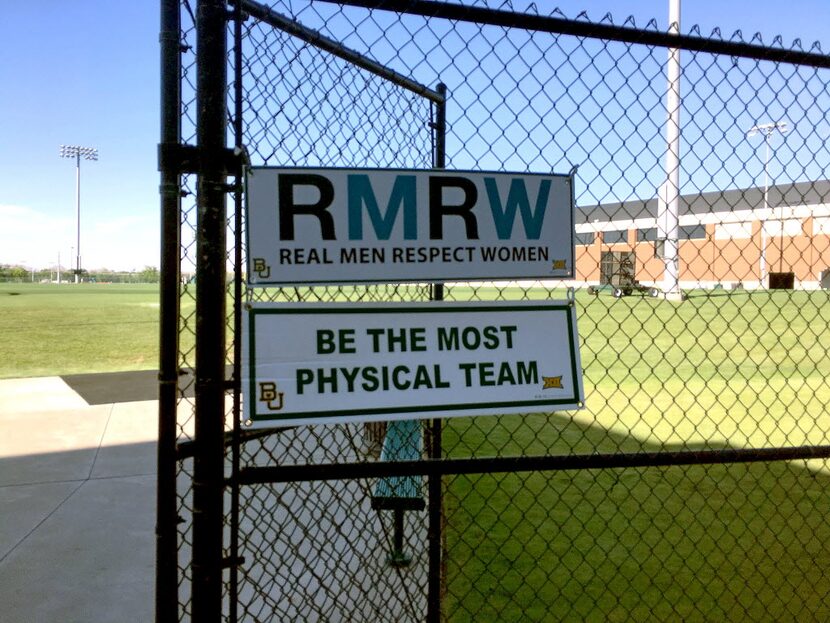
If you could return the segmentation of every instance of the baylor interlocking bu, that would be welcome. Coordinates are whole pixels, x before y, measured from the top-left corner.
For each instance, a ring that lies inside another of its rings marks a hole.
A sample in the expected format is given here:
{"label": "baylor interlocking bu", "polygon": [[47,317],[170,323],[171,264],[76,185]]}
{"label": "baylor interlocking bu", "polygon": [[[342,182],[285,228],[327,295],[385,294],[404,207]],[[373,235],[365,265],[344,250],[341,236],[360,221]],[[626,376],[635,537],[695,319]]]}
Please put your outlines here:
{"label": "baylor interlocking bu", "polygon": [[325,283],[436,282],[453,280],[573,278],[574,274],[574,184],[572,175],[422,170],[322,169],[253,167],[247,170],[248,282],[252,285],[285,285]]}

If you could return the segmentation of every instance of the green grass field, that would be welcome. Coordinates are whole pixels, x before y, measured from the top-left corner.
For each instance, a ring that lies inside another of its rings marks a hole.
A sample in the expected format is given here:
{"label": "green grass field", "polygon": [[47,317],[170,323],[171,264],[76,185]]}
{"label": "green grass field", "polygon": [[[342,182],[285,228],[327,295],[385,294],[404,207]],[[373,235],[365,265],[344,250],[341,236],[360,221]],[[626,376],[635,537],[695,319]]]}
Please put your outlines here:
{"label": "green grass field", "polygon": [[[770,621],[827,620],[830,616],[830,576],[820,566],[830,555],[830,473],[824,461],[792,462],[447,477],[446,502],[448,560],[446,611],[451,621],[672,621]],[[681,305],[641,298],[580,297],[579,327],[586,388],[586,409],[575,413],[447,420],[444,446],[452,456],[500,456],[736,447],[771,447],[829,443],[830,361],[825,348],[830,305],[827,292],[760,292],[694,296]]]}
{"label": "green grass field", "polygon": [[139,284],[58,284],[0,283],[0,333],[3,337],[2,357],[0,361],[0,378],[7,378],[124,370],[151,369],[158,367],[158,286]]}
{"label": "green grass field", "polygon": [[[452,621],[658,620],[739,621],[829,620],[830,597],[830,468],[822,461],[459,476],[445,478],[448,560],[445,612]],[[771,447],[830,443],[830,361],[826,346],[830,312],[828,292],[694,292],[681,306],[650,298],[577,295],[582,362],[585,373],[586,409],[558,414],[450,419],[445,424],[444,450],[452,457],[502,456],[735,447]],[[158,359],[158,290],[156,286],[92,284],[78,285],[0,284],[0,328],[3,344],[0,378],[154,368]],[[449,300],[549,298],[547,290],[449,288]]]}

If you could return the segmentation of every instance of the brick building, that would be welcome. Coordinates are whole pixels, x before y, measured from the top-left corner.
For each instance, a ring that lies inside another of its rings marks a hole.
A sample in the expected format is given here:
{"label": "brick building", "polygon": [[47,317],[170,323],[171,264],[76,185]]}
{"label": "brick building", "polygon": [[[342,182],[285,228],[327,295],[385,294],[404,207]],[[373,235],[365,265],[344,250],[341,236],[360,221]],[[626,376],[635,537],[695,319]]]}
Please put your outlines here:
{"label": "brick building", "polygon": [[[750,289],[769,284],[769,273],[793,273],[795,288],[817,288],[823,272],[830,268],[830,180],[770,186],[765,203],[763,188],[738,189],[681,196],[679,214],[679,267],[681,288],[743,285]],[[590,284],[601,283],[601,260],[627,258],[633,263],[636,279],[645,285],[662,285],[664,261],[654,253],[659,249],[657,222],[657,198],[576,208],[576,280]]]}

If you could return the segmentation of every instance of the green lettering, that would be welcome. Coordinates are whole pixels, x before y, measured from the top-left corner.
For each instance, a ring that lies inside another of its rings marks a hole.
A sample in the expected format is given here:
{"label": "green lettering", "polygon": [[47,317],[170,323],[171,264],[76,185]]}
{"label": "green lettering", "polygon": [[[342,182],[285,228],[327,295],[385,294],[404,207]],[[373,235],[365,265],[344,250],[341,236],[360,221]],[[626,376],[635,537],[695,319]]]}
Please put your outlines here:
{"label": "green lettering", "polygon": [[314,376],[312,371],[308,369],[298,369],[296,372],[296,386],[298,395],[302,395],[304,392],[304,387],[309,384],[313,381]]}
{"label": "green lettering", "polygon": [[517,362],[517,368],[518,384],[538,384],[538,380],[537,361],[526,362]]}
{"label": "green lettering", "polygon": [[512,334],[517,330],[517,326],[500,326],[501,331],[505,333],[507,344],[507,348],[513,348],[513,339]]}
{"label": "green lettering", "polygon": [[514,385],[516,384],[515,379],[510,364],[507,362],[503,362],[500,367],[498,379],[498,385],[509,384]]}
{"label": "green lettering", "polygon": [[346,368],[340,368],[340,371],[344,377],[347,383],[347,391],[350,393],[354,391],[354,383],[358,375],[360,368],[355,367],[350,369]]}
{"label": "green lettering", "polygon": [[495,386],[495,381],[493,380],[494,372],[494,363],[478,363],[479,371],[479,382],[481,387],[490,386]]}
{"label": "green lettering", "polygon": [[482,343],[484,347],[490,350],[498,348],[499,344],[498,331],[496,327],[492,326],[486,326],[483,331],[484,339]]}
{"label": "green lettering", "polygon": [[334,331],[325,329],[321,329],[316,331],[317,339],[317,354],[330,354],[335,352]]}
{"label": "green lettering", "polygon": [[425,342],[426,338],[425,333],[427,331],[423,328],[412,328],[410,331],[410,350],[413,352],[425,352],[427,349]]}
{"label": "green lettering", "polygon": [[434,373],[435,385],[436,388],[449,388],[451,383],[444,381],[441,377],[441,367],[438,363],[433,366]]}
{"label": "green lettering", "polygon": [[331,368],[328,374],[323,369],[317,368],[317,379],[318,393],[321,394],[326,393],[326,386],[329,385],[331,393],[337,393],[338,389],[337,376],[337,368]]}
{"label": "green lettering", "polygon": [[373,350],[374,353],[379,353],[379,348],[380,336],[384,330],[382,329],[367,329],[367,334],[372,338]]}
{"label": "green lettering", "polygon": [[415,378],[412,385],[412,389],[420,389],[421,387],[432,388],[433,386],[425,365],[419,365],[416,370]]}
{"label": "green lettering", "polygon": [[374,367],[366,367],[361,369],[361,375],[363,379],[362,387],[364,391],[371,392],[376,391],[379,387],[379,380],[377,374],[377,369]]}
{"label": "green lettering", "polygon": [[443,351],[446,350],[459,350],[459,332],[457,327],[455,327],[448,329],[442,327],[438,327],[438,342],[439,350]]}
{"label": "green lettering", "polygon": [[392,376],[392,380],[394,385],[396,389],[400,390],[404,390],[409,389],[411,385],[410,381],[406,379],[402,381],[400,379],[400,374],[408,374],[410,371],[408,367],[404,366],[397,366],[393,369]]}
{"label": "green lettering", "polygon": [[476,363],[460,363],[459,368],[464,372],[465,376],[465,383],[466,387],[470,387],[472,384],[472,370],[476,367]]}

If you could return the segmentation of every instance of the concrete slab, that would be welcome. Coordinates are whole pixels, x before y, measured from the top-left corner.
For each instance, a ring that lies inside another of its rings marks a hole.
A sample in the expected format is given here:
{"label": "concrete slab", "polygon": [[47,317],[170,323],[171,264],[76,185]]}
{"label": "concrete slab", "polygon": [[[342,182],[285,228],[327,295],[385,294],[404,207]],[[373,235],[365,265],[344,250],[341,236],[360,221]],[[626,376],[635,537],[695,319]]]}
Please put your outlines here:
{"label": "concrete slab", "polygon": [[0,561],[14,548],[19,544],[33,531],[79,487],[80,483],[76,482],[53,483],[0,487],[0,548]]}
{"label": "concrete slab", "polygon": [[85,482],[24,541],[0,562],[0,599],[4,621],[61,621],[94,622],[152,621],[154,605],[154,521],[155,477],[141,477],[94,480]]}
{"label": "concrete slab", "polygon": [[155,517],[157,406],[156,401],[91,405],[56,376],[43,379],[0,380],[0,579],[0,620],[31,622],[72,621],[91,623],[153,620],[154,596]]}
{"label": "concrete slab", "polygon": [[91,477],[96,478],[153,474],[156,470],[157,426],[158,418],[156,402],[135,402],[112,405],[109,419],[101,440]]}
{"label": "concrete slab", "polygon": [[25,414],[33,411],[38,412],[84,408],[88,406],[87,402],[67,385],[60,377],[49,377],[14,379],[0,379],[0,415],[7,414]]}
{"label": "concrete slab", "polygon": [[108,404],[103,406],[68,409],[62,412],[52,411],[36,411],[0,414],[0,429],[4,432],[0,438],[0,485],[26,484],[85,479],[89,476],[112,409]]}

